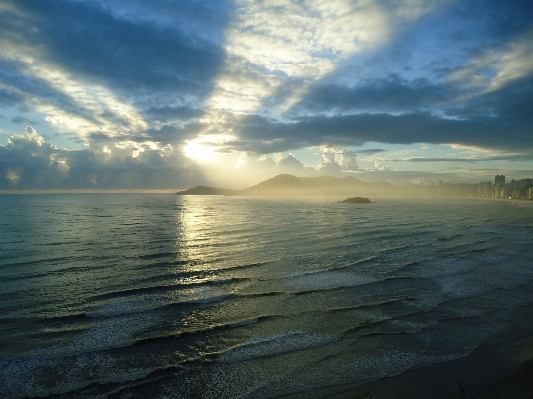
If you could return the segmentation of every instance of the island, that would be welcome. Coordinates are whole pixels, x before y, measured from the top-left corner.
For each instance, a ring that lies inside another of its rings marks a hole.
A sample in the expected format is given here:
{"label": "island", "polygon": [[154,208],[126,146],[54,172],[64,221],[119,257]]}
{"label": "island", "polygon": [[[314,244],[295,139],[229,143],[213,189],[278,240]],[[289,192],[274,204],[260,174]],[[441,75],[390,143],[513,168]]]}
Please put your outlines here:
{"label": "island", "polygon": [[371,202],[368,198],[358,197],[350,197],[352,198],[348,198],[342,201],[337,201],[340,203],[371,203]]}
{"label": "island", "polygon": [[197,186],[187,190],[181,191],[176,194],[179,195],[221,195],[226,196],[235,195],[239,190],[235,190],[213,187],[201,186]]}
{"label": "island", "polygon": [[236,196],[277,196],[281,197],[292,196],[339,196],[364,195],[382,195],[393,191],[394,186],[387,182],[363,182],[351,176],[341,178],[329,176],[311,177],[298,177],[287,174],[281,174],[250,187],[238,190],[227,189],[215,187],[199,186],[194,187],[187,190],[180,191],[176,194],[181,196],[192,195],[213,195]]}

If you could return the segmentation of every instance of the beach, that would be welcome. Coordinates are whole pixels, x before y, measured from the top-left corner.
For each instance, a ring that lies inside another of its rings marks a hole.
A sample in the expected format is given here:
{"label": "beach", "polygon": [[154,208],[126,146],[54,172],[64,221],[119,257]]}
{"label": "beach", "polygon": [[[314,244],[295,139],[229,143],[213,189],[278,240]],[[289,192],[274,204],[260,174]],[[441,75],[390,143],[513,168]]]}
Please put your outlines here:
{"label": "beach", "polygon": [[[485,345],[475,350],[468,356],[407,371],[397,376],[383,379],[352,389],[339,390],[335,392],[317,392],[313,398],[344,399],[388,399],[393,398],[430,399],[529,399],[533,398],[533,337],[532,332],[533,322],[530,315],[533,314],[533,306],[529,305],[516,311],[517,318],[525,322],[495,343]],[[464,390],[460,392],[460,383]]]}

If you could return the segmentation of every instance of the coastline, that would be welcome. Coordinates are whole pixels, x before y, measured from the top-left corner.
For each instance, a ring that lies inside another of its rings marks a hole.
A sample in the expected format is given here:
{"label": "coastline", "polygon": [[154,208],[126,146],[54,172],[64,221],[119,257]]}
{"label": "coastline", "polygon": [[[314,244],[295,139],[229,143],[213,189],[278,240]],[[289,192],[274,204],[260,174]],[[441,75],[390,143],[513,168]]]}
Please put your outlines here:
{"label": "coastline", "polygon": [[[512,398],[533,399],[533,320],[529,320],[533,310],[533,304],[522,306],[514,317],[522,323],[496,341],[487,343],[463,357],[409,370],[399,375],[364,384],[359,386],[348,386],[323,389],[315,392],[294,396],[287,396],[286,398],[296,397],[310,399],[391,399],[395,398],[424,399],[474,399],[507,399]],[[459,393],[459,381],[464,386],[464,393]]]}

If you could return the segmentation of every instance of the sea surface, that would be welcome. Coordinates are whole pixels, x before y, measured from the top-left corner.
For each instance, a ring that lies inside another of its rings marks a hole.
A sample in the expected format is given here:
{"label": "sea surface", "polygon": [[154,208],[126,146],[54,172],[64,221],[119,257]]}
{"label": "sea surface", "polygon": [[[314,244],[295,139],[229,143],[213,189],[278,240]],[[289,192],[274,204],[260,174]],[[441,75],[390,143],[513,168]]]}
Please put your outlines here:
{"label": "sea surface", "polygon": [[362,384],[424,366],[462,357],[483,345],[494,345],[521,322],[514,311],[533,302],[533,202],[508,200],[461,198],[408,198],[374,197],[371,204],[340,204],[336,198],[300,198],[296,199],[166,195],[160,194],[65,194],[57,195],[0,195],[0,397],[107,398],[316,398],[328,391]]}

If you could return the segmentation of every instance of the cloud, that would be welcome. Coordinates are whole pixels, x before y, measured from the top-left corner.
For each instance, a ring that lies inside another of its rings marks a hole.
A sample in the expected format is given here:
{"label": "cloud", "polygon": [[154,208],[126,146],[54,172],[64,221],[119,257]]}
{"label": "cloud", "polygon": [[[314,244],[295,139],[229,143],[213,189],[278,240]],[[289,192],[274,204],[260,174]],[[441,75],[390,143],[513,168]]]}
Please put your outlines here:
{"label": "cloud", "polygon": [[283,169],[305,169],[305,167],[301,161],[297,160],[295,156],[293,154],[289,154],[288,156],[282,158],[278,161],[277,162],[277,166]]}
{"label": "cloud", "polygon": [[[224,57],[224,51],[216,44],[206,40],[203,28],[211,33],[206,36],[214,37],[213,26],[222,27],[223,16],[218,14],[217,22],[213,23],[213,11],[201,21],[201,10],[219,11],[224,9],[206,1],[196,6],[185,4],[172,7],[173,16],[185,15],[184,20],[194,15],[197,19],[196,23],[191,19],[188,24],[160,24],[149,18],[132,18],[126,3],[115,1],[110,5],[97,2],[58,1],[51,3],[24,1],[9,2],[10,7],[0,14],[0,34],[3,51],[0,57],[0,79],[5,87],[0,86],[0,105],[22,105],[43,115],[56,129],[89,142],[89,131],[102,130],[111,135],[123,125],[139,135],[149,135],[153,128],[161,128],[164,123],[177,120],[184,122],[198,117],[203,103],[212,88],[212,82]],[[167,9],[163,2],[153,2],[151,18]],[[136,3],[138,7],[146,9],[149,3]]]}
{"label": "cloud", "polygon": [[317,85],[298,105],[292,112],[298,114],[311,112],[323,114],[331,113],[364,112],[404,112],[408,111],[433,109],[440,103],[448,99],[450,95],[449,90],[444,86],[423,78],[410,81],[402,79],[397,73],[386,77],[372,80],[368,79],[356,86],[351,87],[337,83],[328,83]]}
{"label": "cloud", "polygon": [[38,125],[39,124],[34,121],[32,121],[26,118],[21,116],[17,116],[12,119],[11,120],[12,123],[17,124],[26,124],[30,123],[34,125]]}
{"label": "cloud", "polygon": [[382,149],[362,149],[357,151],[360,154],[375,154],[385,152],[388,150]]}
{"label": "cloud", "polygon": [[112,188],[135,189],[148,189],[165,188],[172,189],[194,185],[205,180],[204,176],[195,163],[188,161],[183,155],[174,152],[169,148],[156,150],[145,146],[137,146],[131,143],[117,143],[111,150],[99,152],[88,150],[61,150],[47,142],[31,127],[27,127],[25,135],[16,135],[9,138],[6,146],[0,146],[0,189],[108,189]]}
{"label": "cloud", "polygon": [[[437,3],[432,1],[399,1],[386,7],[376,2],[339,0],[324,4],[313,1],[296,2],[286,1],[279,2],[240,0],[235,3],[235,10],[226,30],[226,62],[215,82],[213,93],[208,102],[210,107],[205,120],[213,119],[208,113],[221,110],[250,115],[254,113],[271,118],[280,118],[305,96],[313,85],[336,70],[340,62],[362,52],[374,49],[391,39],[395,29],[404,29],[403,25],[418,19],[435,8]],[[246,144],[239,149],[247,151]]]}
{"label": "cloud", "polygon": [[[466,146],[509,151],[528,152],[533,151],[533,139],[529,127],[533,121],[533,116],[527,112],[528,98],[532,85],[532,78],[507,87],[506,91],[495,93],[489,93],[465,106],[469,111],[467,117],[459,118],[444,117],[429,111],[412,112],[399,114],[381,113],[363,113],[328,116],[308,116],[291,123],[274,121],[257,116],[244,117],[232,128],[243,141],[235,143],[236,148],[244,144],[249,151],[256,150],[261,153],[269,153],[313,146],[331,147],[346,146],[357,146],[367,142],[375,142],[397,144],[430,143],[435,144],[460,144]],[[476,113],[481,107],[488,108],[491,112]],[[509,107],[505,104],[507,99],[514,107]],[[498,118],[493,117],[492,113],[498,113]],[[501,132],[509,132],[506,136]]]}
{"label": "cloud", "polygon": [[341,172],[341,168],[336,159],[335,160],[336,153],[331,150],[325,150],[322,154],[324,161],[319,164],[317,169],[323,174],[328,175],[336,175]]}
{"label": "cloud", "polygon": [[345,149],[341,153],[340,159],[339,160],[339,164],[343,169],[344,170],[351,170],[349,171],[357,170],[359,169],[358,162],[358,154],[354,151],[350,151]]}
{"label": "cloud", "polygon": [[450,163],[473,163],[480,162],[503,161],[533,161],[533,154],[503,154],[501,155],[496,155],[492,156],[463,158],[447,157],[436,157],[438,158],[424,157],[398,158],[390,159],[382,159],[391,162],[401,162],[424,163],[437,163],[441,162]]}
{"label": "cloud", "polygon": [[354,151],[344,149],[341,153],[331,149],[325,149],[322,154],[324,161],[318,165],[318,170],[323,173],[329,173],[335,175],[337,175],[342,172],[350,172],[355,171],[359,169],[358,162],[358,154]]}
{"label": "cloud", "polygon": [[533,40],[533,30],[526,35],[510,42],[501,47],[496,49],[492,48],[473,58],[468,66],[462,67],[452,74],[451,79],[475,88],[479,88],[481,92],[488,92],[501,89],[515,81],[531,75],[533,72],[533,47],[530,45]]}
{"label": "cloud", "polygon": [[[129,186],[140,185],[140,175],[155,185],[158,173],[177,184],[194,175],[204,181],[207,173],[220,176],[210,158],[232,171],[231,181],[244,170],[256,177],[263,172],[344,173],[348,170],[360,172],[358,155],[384,153],[381,144],[418,145],[410,158],[396,158],[396,164],[515,161],[530,162],[533,149],[531,101],[533,91],[532,6],[527,2],[504,3],[488,0],[479,3],[427,0],[401,0],[387,3],[379,0],[288,1],[212,0],[197,2],[172,2],[165,0],[59,0],[52,2],[4,0],[0,9],[0,99],[4,135],[12,135],[7,145],[0,147],[3,185],[26,186],[33,177],[35,186],[55,185],[72,186],[87,184]],[[15,135],[16,124],[37,124],[47,135],[72,148],[85,144],[86,151],[59,150],[45,140],[39,146],[35,135]],[[308,151],[312,148],[323,148],[324,161],[310,169],[292,154],[279,161],[258,158],[264,154]],[[433,147],[422,155],[420,143],[452,145],[449,155],[433,154]],[[492,157],[465,157],[458,148],[490,149]],[[353,151],[367,142],[375,148]]]}

